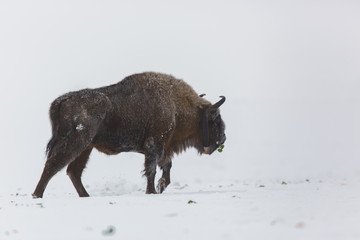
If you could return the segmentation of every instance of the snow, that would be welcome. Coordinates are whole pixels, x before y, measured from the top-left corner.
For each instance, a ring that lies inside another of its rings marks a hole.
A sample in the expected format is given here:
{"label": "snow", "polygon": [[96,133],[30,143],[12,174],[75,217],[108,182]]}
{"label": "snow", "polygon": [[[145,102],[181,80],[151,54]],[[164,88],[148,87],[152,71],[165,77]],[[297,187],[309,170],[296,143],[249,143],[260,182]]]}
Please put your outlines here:
{"label": "snow", "polygon": [[[165,2],[160,0],[148,1],[108,1],[104,4],[93,1],[0,1],[0,78],[2,91],[0,97],[0,239],[215,239],[325,239],[329,240],[360,239],[360,97],[359,64],[360,60],[359,1],[264,1],[193,1]],[[51,134],[48,110],[52,101],[66,92],[115,84],[126,76],[145,71],[155,71],[171,74],[186,81],[200,94],[206,92],[206,99],[214,103],[221,94],[227,97],[220,109],[225,123],[227,140],[222,153],[216,152],[210,156],[199,156],[193,149],[174,158],[170,186],[160,195],[144,195],[146,179],[142,175],[144,158],[141,154],[125,153],[108,157],[93,150],[82,180],[91,197],[79,198],[64,169],[51,179],[42,199],[32,199],[31,195],[40,177],[45,161],[44,151]]]}
{"label": "snow", "polygon": [[84,127],[81,123],[77,125],[76,128],[77,131],[81,131],[85,128]]}
{"label": "snow", "polygon": [[[203,182],[184,185],[176,183],[161,195],[144,195],[144,188],[118,192],[114,189],[110,188],[104,191],[115,191],[110,194],[103,194],[104,189],[93,190],[91,198],[79,198],[73,193],[60,193],[58,189],[48,189],[51,194],[46,195],[44,199],[33,199],[28,195],[9,196],[1,197],[1,239],[137,239],[149,238],[154,239],[239,239],[242,235],[249,239],[261,239],[265,237],[269,239],[359,239],[360,233],[358,226],[360,219],[360,195],[358,189],[360,182],[360,178],[343,180],[335,179],[322,180],[316,179],[292,181],[287,181],[285,185],[278,181],[244,181],[238,180],[221,182],[214,185]],[[115,230],[112,235],[104,234],[110,228]]]}

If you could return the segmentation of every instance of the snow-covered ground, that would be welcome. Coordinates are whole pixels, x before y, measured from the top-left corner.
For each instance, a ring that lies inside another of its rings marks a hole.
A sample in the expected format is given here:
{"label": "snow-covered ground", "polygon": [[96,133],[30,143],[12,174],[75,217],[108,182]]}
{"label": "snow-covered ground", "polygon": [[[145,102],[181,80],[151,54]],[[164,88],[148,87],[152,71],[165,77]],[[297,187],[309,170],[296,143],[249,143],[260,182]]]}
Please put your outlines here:
{"label": "snow-covered ground", "polygon": [[[281,179],[267,180],[261,179],[253,180],[235,179],[229,180],[207,181],[206,177],[209,173],[196,176],[201,179],[189,176],[193,180],[175,182],[161,195],[144,195],[144,186],[119,177],[110,179],[104,178],[97,184],[87,186],[92,198],[78,198],[73,190],[65,191],[58,187],[49,187],[44,199],[32,199],[29,194],[20,189],[9,195],[1,196],[1,216],[0,239],[164,239],[269,239],[360,239],[360,223],[360,178],[341,178]],[[66,181],[63,173],[62,180]],[[216,167],[211,170],[217,172]]]}
{"label": "snow-covered ground", "polygon": [[[333,240],[360,239],[360,47],[360,2],[351,0],[327,1],[238,0],[230,1],[117,1],[4,1],[0,5],[0,239],[209,239],[275,239],[320,239]],[[226,125],[227,140],[223,152],[207,156],[198,156],[193,149],[174,158],[171,184],[162,195],[144,195],[145,180],[142,176],[143,156],[133,152],[109,157],[94,151],[82,178],[91,198],[79,198],[64,170],[57,174],[50,182],[42,199],[31,198],[45,162],[44,151],[51,132],[47,111],[52,100],[64,93],[83,88],[93,88],[112,84],[131,74],[150,70],[171,74],[186,81],[199,93],[207,93],[206,98],[215,103],[221,94],[228,98],[220,110]]]}
{"label": "snow-covered ground", "polygon": [[[83,176],[85,186],[92,197],[79,199],[64,170],[54,177],[47,188],[43,199],[32,199],[31,195],[38,176],[34,176],[33,181],[15,186],[9,192],[0,194],[0,239],[168,239],[265,239],[339,239],[360,239],[360,174],[344,175],[324,175],[304,177],[293,173],[294,177],[279,173],[266,175],[246,174],[238,166],[239,175],[229,168],[236,166],[233,162],[225,159],[229,150],[225,148],[223,153],[215,153],[211,157],[207,156],[198,157],[195,152],[186,153],[174,160],[172,182],[162,195],[145,195],[145,179],[141,176],[142,164],[142,156],[138,154],[123,154],[105,159],[96,159],[102,156],[96,153],[92,155],[91,161]],[[251,171],[251,167],[243,167]]]}

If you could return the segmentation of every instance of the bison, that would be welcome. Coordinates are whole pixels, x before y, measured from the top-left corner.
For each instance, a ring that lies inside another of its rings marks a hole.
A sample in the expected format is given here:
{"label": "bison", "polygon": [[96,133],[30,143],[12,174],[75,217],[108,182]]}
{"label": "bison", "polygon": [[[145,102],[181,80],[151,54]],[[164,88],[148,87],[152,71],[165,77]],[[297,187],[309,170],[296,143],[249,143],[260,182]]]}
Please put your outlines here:
{"label": "bison", "polygon": [[[225,97],[221,96],[221,100],[213,104],[197,94],[188,84],[170,75],[151,72],[146,72],[129,76],[116,84],[96,89],[86,89],[65,94],[61,96],[52,102],[49,113],[52,127],[52,136],[46,148],[47,158],[42,175],[33,194],[34,198],[41,198],[50,179],[60,170],[67,166],[67,172],[80,198],[89,196],[82,183],[81,176],[93,148],[108,155],[131,151],[145,154],[144,174],[147,179],[146,194],[161,193],[170,183],[170,171],[174,153],[179,153],[190,147],[195,147],[200,154],[211,154],[225,142],[226,138],[224,131],[225,127],[218,108],[225,102]],[[162,177],[159,179],[156,192],[154,181],[157,164],[162,171]]]}

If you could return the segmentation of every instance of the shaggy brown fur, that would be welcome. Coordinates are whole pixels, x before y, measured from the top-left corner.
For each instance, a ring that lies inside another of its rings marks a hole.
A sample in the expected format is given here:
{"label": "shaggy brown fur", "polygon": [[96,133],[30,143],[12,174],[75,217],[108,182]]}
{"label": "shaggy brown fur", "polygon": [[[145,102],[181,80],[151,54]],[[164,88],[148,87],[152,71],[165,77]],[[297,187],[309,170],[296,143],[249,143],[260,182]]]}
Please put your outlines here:
{"label": "shaggy brown fur", "polygon": [[224,127],[218,108],[225,101],[225,97],[214,105],[200,96],[186,83],[169,75],[149,72],[128,76],[118,83],[110,86],[94,89],[87,89],[68,93],[58,98],[50,105],[50,116],[52,127],[52,137],[47,146],[47,160],[40,180],[33,194],[34,197],[42,197],[49,180],[59,171],[68,165],[67,172],[80,197],[89,196],[81,181],[81,176],[93,147],[106,154],[115,154],[132,151],[141,153],[145,155],[145,167],[144,174],[147,178],[147,186],[146,193],[156,193],[154,182],[157,164],[163,170],[163,174],[158,183],[158,192],[161,193],[170,183],[170,176],[171,160],[174,153],[179,153],[189,147],[194,147],[201,153],[212,154],[225,140]]}

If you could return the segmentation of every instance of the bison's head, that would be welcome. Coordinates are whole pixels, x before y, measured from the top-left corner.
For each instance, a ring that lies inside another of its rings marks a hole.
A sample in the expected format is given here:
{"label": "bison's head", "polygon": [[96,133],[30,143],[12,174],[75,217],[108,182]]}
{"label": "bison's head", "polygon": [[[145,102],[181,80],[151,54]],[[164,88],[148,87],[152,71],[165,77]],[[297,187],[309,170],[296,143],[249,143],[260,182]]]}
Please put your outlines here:
{"label": "bison's head", "polygon": [[221,100],[215,104],[205,109],[204,110],[202,123],[203,141],[203,148],[204,146],[203,153],[206,154],[211,154],[222,145],[223,145],[226,139],[225,132],[224,134],[225,129],[225,125],[221,118],[219,108],[225,101],[225,97],[221,95]]}

